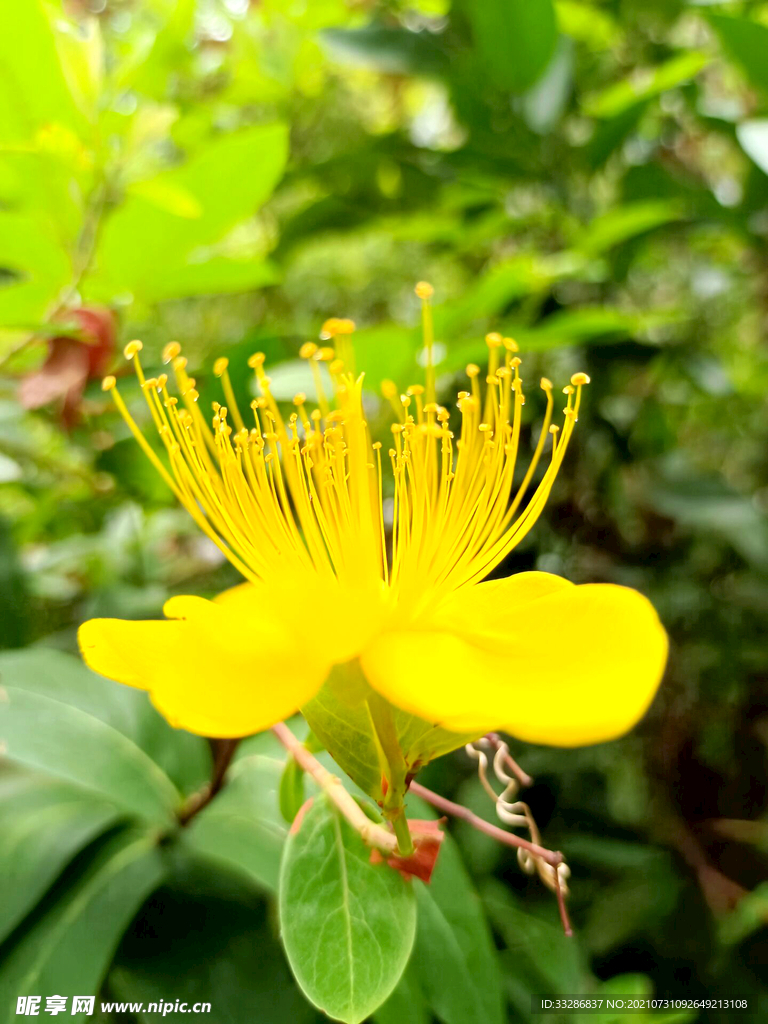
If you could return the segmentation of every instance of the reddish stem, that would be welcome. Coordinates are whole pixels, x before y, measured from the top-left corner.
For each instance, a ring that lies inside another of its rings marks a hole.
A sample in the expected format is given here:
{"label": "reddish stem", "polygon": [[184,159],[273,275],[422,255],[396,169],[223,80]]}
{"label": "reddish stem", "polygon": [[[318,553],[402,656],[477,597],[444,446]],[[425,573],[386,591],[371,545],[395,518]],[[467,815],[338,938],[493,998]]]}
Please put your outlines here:
{"label": "reddish stem", "polygon": [[484,820],[462,805],[455,803],[413,781],[409,790],[443,812],[466,822],[476,829],[507,845],[518,848],[523,848],[534,856],[540,858],[555,868],[564,861],[563,853],[556,851],[552,851],[504,830]]}

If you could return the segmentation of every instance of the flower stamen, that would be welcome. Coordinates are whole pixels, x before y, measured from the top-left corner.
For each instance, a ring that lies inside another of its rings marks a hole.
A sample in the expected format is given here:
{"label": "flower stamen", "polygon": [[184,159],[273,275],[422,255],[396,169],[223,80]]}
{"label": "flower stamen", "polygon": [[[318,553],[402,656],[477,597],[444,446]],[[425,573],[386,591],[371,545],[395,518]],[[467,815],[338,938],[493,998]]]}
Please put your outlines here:
{"label": "flower stamen", "polygon": [[[312,587],[312,579],[353,592],[364,586],[414,615],[437,596],[482,580],[532,528],[544,507],[567,450],[588,376],[577,372],[563,390],[567,395],[562,428],[553,423],[553,384],[545,377],[539,382],[547,403],[534,450],[519,485],[515,484],[525,398],[517,343],[496,333],[487,334],[488,366],[482,389],[478,364],[466,366],[470,390],[458,392],[459,435],[450,430],[450,413],[436,401],[431,285],[418,284],[427,361],[424,384],[413,384],[401,395],[392,381],[382,381],[381,392],[395,414],[390,452],[393,493],[391,535],[388,548],[384,509],[387,500],[380,441],[372,442],[363,408],[362,377],[353,373],[352,321],[333,317],[322,325],[321,341],[333,341],[336,348],[307,341],[299,353],[310,365],[316,393],[316,407],[300,391],[285,418],[271,388],[263,352],[249,358],[258,394],[251,404],[254,425],[247,428],[240,413],[226,358],[217,359],[212,370],[222,383],[224,405],[215,402],[209,423],[201,412],[197,389],[177,341],[164,348],[163,361],[172,365],[180,399],[169,393],[167,375],[146,379],[139,359],[140,341],[125,346],[168,461],[165,465],[141,432],[111,376],[103,381],[133,436],[178,499],[229,560],[252,582],[290,581]],[[549,462],[529,495],[549,438],[552,442]],[[326,363],[334,396],[330,399],[320,369]]]}

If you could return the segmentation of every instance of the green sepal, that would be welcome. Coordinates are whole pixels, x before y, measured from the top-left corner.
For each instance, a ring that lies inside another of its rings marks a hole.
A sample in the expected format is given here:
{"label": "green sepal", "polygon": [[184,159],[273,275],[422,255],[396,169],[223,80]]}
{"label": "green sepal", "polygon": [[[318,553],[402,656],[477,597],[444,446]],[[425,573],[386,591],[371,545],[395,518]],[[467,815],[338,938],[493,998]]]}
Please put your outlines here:
{"label": "green sepal", "polygon": [[[383,701],[382,697],[373,691],[360,669],[358,661],[335,666],[318,695],[301,709],[312,731],[337,763],[362,790],[379,803],[383,800],[381,749],[377,741],[368,705],[371,700]],[[432,760],[461,747],[477,737],[477,733],[467,734],[452,732],[391,705],[394,727],[405,764],[405,772],[411,776]]]}

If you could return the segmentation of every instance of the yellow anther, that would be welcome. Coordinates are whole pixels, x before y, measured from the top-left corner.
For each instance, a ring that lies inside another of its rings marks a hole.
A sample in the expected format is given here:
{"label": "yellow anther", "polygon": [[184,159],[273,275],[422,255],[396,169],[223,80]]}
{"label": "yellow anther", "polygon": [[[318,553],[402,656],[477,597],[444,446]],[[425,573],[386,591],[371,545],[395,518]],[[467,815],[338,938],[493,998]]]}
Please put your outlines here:
{"label": "yellow anther", "polygon": [[485,335],[485,342],[489,348],[497,348],[501,346],[503,342],[502,336],[496,332],[492,332]]}
{"label": "yellow anther", "polygon": [[477,377],[480,372],[480,367],[475,364],[471,363],[466,366],[466,374],[471,378]]}
{"label": "yellow anther", "polygon": [[550,434],[555,435],[559,432],[560,428],[557,424],[552,424],[549,428],[549,432]]}
{"label": "yellow anther", "polygon": [[505,337],[502,339],[504,347],[508,351],[515,352],[519,351],[519,347],[517,343],[513,338],[509,337]]}
{"label": "yellow anther", "polygon": [[416,295],[422,300],[431,298],[434,293],[434,289],[432,285],[425,281],[421,281],[416,284],[414,291]]}
{"label": "yellow anther", "polygon": [[293,404],[299,407],[303,405],[307,399],[306,393],[300,392],[294,396],[293,400]]}
{"label": "yellow anther", "polygon": [[329,365],[329,370],[331,374],[339,374],[343,371],[344,367],[344,363],[342,359],[334,359]]}
{"label": "yellow anther", "polygon": [[480,432],[487,432],[492,431],[492,425],[485,423],[481,423],[478,428]]}
{"label": "yellow anther", "polygon": [[575,393],[575,388],[570,384],[562,389],[562,393],[567,395],[571,395]]}
{"label": "yellow anther", "polygon": [[518,367],[522,364],[522,360],[519,356],[515,356],[510,359],[510,365],[513,367]]}
{"label": "yellow anther", "polygon": [[114,375],[106,375],[102,381],[102,390],[106,392],[112,390],[116,385],[116,379]]}
{"label": "yellow anther", "polygon": [[385,379],[381,381],[381,391],[384,398],[390,400],[396,397],[398,392],[397,385],[391,380]]}
{"label": "yellow anther", "polygon": [[335,350],[331,347],[322,347],[316,350],[315,359],[319,361],[331,362],[335,357]]}
{"label": "yellow anther", "polygon": [[263,366],[266,358],[264,352],[255,352],[248,359],[248,366],[253,369]]}
{"label": "yellow anther", "polygon": [[143,388],[148,389],[156,389],[158,386],[158,378],[149,378],[144,381]]}
{"label": "yellow anther", "polygon": [[540,386],[542,390],[547,391],[551,390],[553,386],[551,381],[548,378],[542,377],[540,382]]}
{"label": "yellow anther", "polygon": [[423,395],[425,388],[421,385],[412,385],[407,388],[407,394],[414,397]]}
{"label": "yellow anther", "polygon": [[382,447],[382,443],[377,441],[372,444],[372,448],[377,451],[381,449]]}
{"label": "yellow anther", "polygon": [[586,373],[580,372],[572,375],[571,380],[571,384],[575,386],[581,386],[589,384],[591,379]]}
{"label": "yellow anther", "polygon": [[186,392],[185,390],[183,397],[188,398],[193,402],[197,402],[199,398],[199,392],[194,388],[189,388]]}
{"label": "yellow anther", "polygon": [[439,413],[441,407],[436,403],[426,403],[424,407],[424,412],[427,414],[435,414]]}
{"label": "yellow anther", "polygon": [[139,340],[131,340],[124,348],[124,358],[131,360],[139,352],[143,349],[143,343]]}
{"label": "yellow anther", "polygon": [[173,369],[176,371],[182,371],[186,368],[188,361],[186,357],[180,355],[173,360]]}
{"label": "yellow anther", "polygon": [[402,433],[404,429],[403,425],[398,423],[393,423],[390,428],[393,434],[398,434]]}
{"label": "yellow anther", "polygon": [[321,328],[320,336],[324,339],[331,338],[340,335],[345,335],[353,333],[355,329],[355,323],[351,319],[334,317],[325,321]]}
{"label": "yellow anther", "polygon": [[224,357],[220,357],[214,362],[213,369],[214,375],[217,377],[221,377],[227,369],[229,364],[228,358]]}
{"label": "yellow anther", "polygon": [[306,342],[299,348],[299,356],[304,359],[308,359],[314,356],[318,349],[318,346],[313,342]]}
{"label": "yellow anther", "polygon": [[179,343],[174,341],[167,344],[164,348],[162,354],[162,359],[164,363],[168,364],[179,355],[181,351],[181,347]]}

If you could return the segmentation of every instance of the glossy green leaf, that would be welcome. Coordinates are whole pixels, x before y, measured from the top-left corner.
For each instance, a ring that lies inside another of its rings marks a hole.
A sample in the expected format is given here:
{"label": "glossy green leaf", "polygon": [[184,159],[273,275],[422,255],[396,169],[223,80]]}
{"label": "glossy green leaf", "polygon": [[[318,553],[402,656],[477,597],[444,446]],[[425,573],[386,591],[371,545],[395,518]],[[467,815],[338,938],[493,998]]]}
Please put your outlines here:
{"label": "glossy green leaf", "polygon": [[[211,755],[206,741],[183,731],[172,728],[152,706],[145,692],[107,680],[88,669],[80,659],[53,649],[35,648],[0,654],[0,685],[12,685],[40,697],[63,703],[87,716],[97,719],[139,747],[185,796],[197,790],[211,777]],[[151,773],[158,778],[156,767]],[[161,781],[164,791],[168,787]]]}
{"label": "glossy green leaf", "polygon": [[352,1024],[358,1024],[386,1000],[396,986],[409,958],[414,939],[416,923],[416,905],[413,885],[384,863],[371,864],[370,850],[322,793],[312,802],[297,831],[288,837],[281,869],[279,903],[282,935],[288,959],[300,988],[311,1001],[331,1017]]}
{"label": "glossy green leaf", "polygon": [[707,19],[715,30],[729,55],[743,68],[752,84],[768,91],[768,61],[766,57],[768,50],[768,26],[752,19],[712,13],[707,13]]}
{"label": "glossy green leaf", "polygon": [[[0,972],[0,1022],[16,1020],[16,999],[25,995],[88,995],[96,992],[124,930],[148,894],[159,884],[165,870],[162,857],[154,839],[131,832],[122,832],[112,838],[84,862],[80,862],[75,876],[68,879],[68,884],[58,888],[44,910],[18,937],[6,952]],[[84,1020],[86,1014],[66,1015],[69,1021]]]}
{"label": "glossy green leaf", "polygon": [[259,887],[272,891],[277,889],[281,858],[287,829],[279,812],[278,793],[284,763],[260,754],[251,754],[235,762],[229,770],[225,787],[208,806],[195,817],[183,834],[183,842],[193,851],[211,861],[223,864],[244,874]]}
{"label": "glossy green leaf", "polygon": [[[180,801],[180,794],[167,775],[134,740],[88,708],[89,693],[81,706],[69,702],[74,689],[88,672],[67,656],[38,651],[3,654],[0,658],[0,733],[4,736],[6,757],[18,763],[78,784],[113,801],[124,810],[150,820],[167,821]],[[61,676],[51,667],[57,662],[66,666]],[[105,688],[111,685],[94,677]],[[42,673],[35,676],[35,666]]]}
{"label": "glossy green leaf", "polygon": [[[418,926],[413,958],[413,969],[429,1005],[444,1024],[502,1024],[505,1018],[501,979],[495,950],[479,898],[474,890],[455,843],[448,835],[443,841],[430,885],[417,887]],[[434,818],[434,811],[411,796],[407,802],[409,817]]]}
{"label": "glossy green leaf", "polygon": [[466,5],[466,13],[470,20],[474,39],[481,62],[499,88],[520,92],[530,87],[544,70],[554,53],[557,37],[556,16],[552,0],[488,0],[482,4],[469,1]]}
{"label": "glossy green leaf", "polygon": [[[213,139],[187,161],[148,180],[134,184],[133,191],[105,224],[95,262],[97,276],[88,287],[99,296],[129,291],[145,302],[215,290],[222,278],[220,264],[206,281],[205,262],[222,258],[215,247],[231,229],[253,215],[270,194],[283,171],[289,149],[285,125],[271,124],[251,127]],[[257,281],[264,272],[259,259]]]}
{"label": "glossy green leaf", "polygon": [[635,68],[629,77],[595,94],[587,95],[582,102],[583,111],[590,116],[604,118],[613,118],[632,107],[639,102],[653,97],[679,86],[695,77],[710,60],[707,55],[696,51],[690,51],[671,58],[662,64],[647,68]]}
{"label": "glossy green leaf", "polygon": [[116,806],[83,791],[51,779],[25,773],[6,770],[0,778],[0,942],[4,939],[34,905],[75,854],[118,819],[120,814]]}

